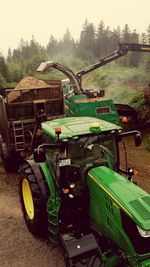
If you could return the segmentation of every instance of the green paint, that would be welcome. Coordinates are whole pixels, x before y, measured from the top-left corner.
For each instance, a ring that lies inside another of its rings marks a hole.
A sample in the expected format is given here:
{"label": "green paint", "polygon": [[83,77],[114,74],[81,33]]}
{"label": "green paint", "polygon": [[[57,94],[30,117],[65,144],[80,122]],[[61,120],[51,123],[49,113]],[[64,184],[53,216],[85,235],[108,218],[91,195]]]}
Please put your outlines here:
{"label": "green paint", "polygon": [[55,138],[55,128],[60,127],[62,132],[61,131],[60,139],[71,138],[75,136],[78,136],[92,133],[91,126],[93,123],[97,122],[99,125],[99,131],[102,133],[108,131],[119,130],[122,128],[121,127],[116,125],[99,119],[88,117],[69,117],[67,118],[63,118],[50,121],[49,121],[42,123],[42,128],[43,132],[44,132],[53,138]]}
{"label": "green paint", "polygon": [[52,179],[52,176],[49,170],[48,165],[49,164],[44,163],[40,163],[40,166],[44,174],[49,188],[50,194],[49,198],[47,202],[47,206],[48,222],[49,238],[53,243],[57,244],[59,241],[59,213],[60,203],[60,199],[56,191],[56,189],[54,183]]}
{"label": "green paint", "polygon": [[[131,202],[135,200],[140,202],[144,210],[149,214],[150,210],[149,206],[142,200],[146,197],[148,197],[148,193],[147,193],[133,183],[112,170],[106,167],[96,167],[89,171],[87,179],[88,185],[90,192],[90,208],[89,212],[91,220],[91,224],[93,224],[96,229],[102,232],[106,236],[110,237],[128,256],[132,267],[143,266],[138,262],[141,256],[141,262],[142,260],[142,255],[138,256],[133,245],[131,241],[124,230],[122,226],[121,216],[120,211],[122,210],[128,216],[137,224],[142,228],[146,230],[150,229],[150,220],[148,219],[146,220],[142,217],[140,212],[132,207]],[[150,257],[150,253],[145,256],[145,260]],[[148,262],[150,263],[150,259]]]}
{"label": "green paint", "polygon": [[118,124],[120,123],[120,118],[118,113],[112,100],[107,98],[101,97],[94,98],[90,99],[85,95],[72,95],[69,101],[65,100],[65,103],[66,115],[70,117],[71,116],[75,116],[79,117],[84,116],[94,117],[100,119],[113,123]]}
{"label": "green paint", "polygon": [[50,194],[54,195],[56,190],[55,191],[55,186],[53,180],[52,181],[52,176],[49,170],[48,165],[48,164],[44,162],[45,163],[40,163],[40,166],[44,174],[49,188]]}
{"label": "green paint", "polygon": [[[150,213],[149,206],[144,200],[145,197],[149,197],[149,194],[124,177],[110,169],[104,166],[102,167],[97,167],[92,169],[88,174],[88,175],[96,184],[99,187],[110,197],[111,201],[120,208],[124,210],[124,212],[132,218],[133,218],[136,223],[143,229],[148,230],[150,229]],[[139,210],[133,205],[131,204],[135,201],[140,204],[141,208],[141,211]],[[145,216],[144,218],[144,213],[141,213],[143,208],[143,212],[145,211]]]}

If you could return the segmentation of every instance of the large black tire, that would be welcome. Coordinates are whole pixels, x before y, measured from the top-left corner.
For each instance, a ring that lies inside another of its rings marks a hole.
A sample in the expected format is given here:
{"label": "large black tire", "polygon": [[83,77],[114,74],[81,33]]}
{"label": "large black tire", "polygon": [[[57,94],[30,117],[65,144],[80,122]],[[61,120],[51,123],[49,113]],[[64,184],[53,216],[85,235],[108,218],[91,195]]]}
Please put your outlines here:
{"label": "large black tire", "polygon": [[42,237],[48,237],[48,227],[47,206],[47,200],[49,196],[49,194],[47,186],[44,177],[42,179],[42,187],[44,184],[44,189],[46,192],[47,197],[43,197],[42,190],[33,171],[31,166],[27,163],[21,166],[19,173],[20,173],[20,177],[19,190],[22,209],[25,221],[28,228],[31,233],[37,236]]}
{"label": "large black tire", "polygon": [[17,173],[19,168],[24,161],[25,163],[25,161],[18,152],[14,151],[11,151],[10,155],[4,158],[3,159],[3,164],[6,172],[13,173]]}

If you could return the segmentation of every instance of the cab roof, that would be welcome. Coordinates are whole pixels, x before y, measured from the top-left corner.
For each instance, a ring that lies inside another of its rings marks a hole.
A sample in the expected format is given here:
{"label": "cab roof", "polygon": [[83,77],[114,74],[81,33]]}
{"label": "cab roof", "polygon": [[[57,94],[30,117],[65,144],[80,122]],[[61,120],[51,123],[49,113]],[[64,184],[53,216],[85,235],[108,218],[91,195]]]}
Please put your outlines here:
{"label": "cab roof", "polygon": [[95,125],[99,125],[98,129],[98,133],[106,132],[116,130],[121,130],[121,127],[103,120],[98,119],[90,117],[69,117],[65,118],[62,118],[44,122],[42,124],[42,129],[45,133],[53,138],[56,136],[55,131],[56,128],[61,128],[61,130],[60,139],[71,138],[75,136],[79,136],[89,134],[91,134],[95,132],[95,128],[94,127]]}

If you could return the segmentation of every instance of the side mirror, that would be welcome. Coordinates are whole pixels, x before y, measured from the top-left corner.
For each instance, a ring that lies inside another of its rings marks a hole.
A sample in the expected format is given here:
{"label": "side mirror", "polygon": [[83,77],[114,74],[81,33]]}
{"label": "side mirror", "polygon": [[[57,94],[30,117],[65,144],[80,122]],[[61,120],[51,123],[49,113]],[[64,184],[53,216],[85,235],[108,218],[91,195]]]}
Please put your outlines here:
{"label": "side mirror", "polygon": [[141,134],[142,133],[136,130],[134,130],[132,131],[118,133],[120,134],[116,137],[119,138],[116,140],[120,141],[121,140],[120,137],[134,136],[135,144],[135,146],[140,146],[142,141]]}
{"label": "side mirror", "polygon": [[135,142],[135,146],[140,146],[142,141],[141,136],[140,132],[139,134],[138,132],[134,137]]}
{"label": "side mirror", "polygon": [[37,148],[35,149],[34,150],[34,160],[36,163],[45,162],[46,158],[45,154],[45,150],[42,148]]}

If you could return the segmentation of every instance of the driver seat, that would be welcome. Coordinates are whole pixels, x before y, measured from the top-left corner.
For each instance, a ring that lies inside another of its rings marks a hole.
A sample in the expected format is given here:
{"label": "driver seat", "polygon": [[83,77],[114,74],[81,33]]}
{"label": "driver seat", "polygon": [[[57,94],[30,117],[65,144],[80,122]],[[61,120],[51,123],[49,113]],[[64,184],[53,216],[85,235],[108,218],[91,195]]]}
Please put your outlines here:
{"label": "driver seat", "polygon": [[100,165],[102,165],[107,166],[108,164],[107,159],[105,159],[103,149],[99,146],[101,145],[96,144],[94,146],[93,144],[92,150],[91,148],[93,158],[94,160],[93,159],[93,164]]}

